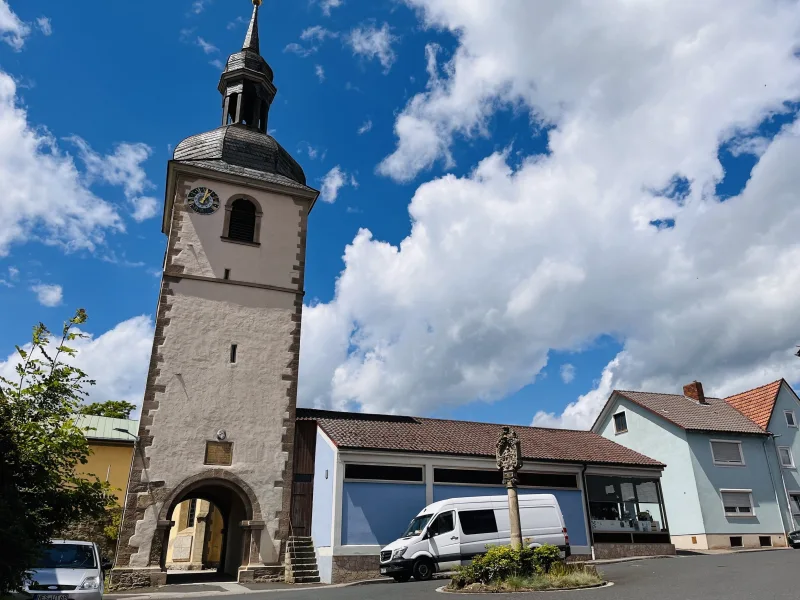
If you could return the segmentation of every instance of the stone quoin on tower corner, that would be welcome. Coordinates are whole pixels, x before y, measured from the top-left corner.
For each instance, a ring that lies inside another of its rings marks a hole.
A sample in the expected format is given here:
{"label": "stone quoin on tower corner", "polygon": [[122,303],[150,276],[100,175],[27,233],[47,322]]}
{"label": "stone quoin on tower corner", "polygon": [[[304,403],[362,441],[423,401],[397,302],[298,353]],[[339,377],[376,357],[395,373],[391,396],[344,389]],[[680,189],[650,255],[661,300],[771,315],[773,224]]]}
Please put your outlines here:
{"label": "stone quoin on tower corner", "polygon": [[260,0],[253,0],[253,13],[242,49],[229,57],[219,83],[222,100],[222,126],[181,141],[169,162],[162,229],[167,241],[153,343],[139,429],[140,440],[132,463],[111,584],[114,589],[155,586],[166,582],[165,558],[175,506],[194,497],[211,502],[223,516],[221,570],[241,582],[281,578],[290,528],[292,473],[307,222],[319,192],[307,186],[303,169],[267,131],[269,112],[277,91],[272,70],[260,53],[258,20]]}

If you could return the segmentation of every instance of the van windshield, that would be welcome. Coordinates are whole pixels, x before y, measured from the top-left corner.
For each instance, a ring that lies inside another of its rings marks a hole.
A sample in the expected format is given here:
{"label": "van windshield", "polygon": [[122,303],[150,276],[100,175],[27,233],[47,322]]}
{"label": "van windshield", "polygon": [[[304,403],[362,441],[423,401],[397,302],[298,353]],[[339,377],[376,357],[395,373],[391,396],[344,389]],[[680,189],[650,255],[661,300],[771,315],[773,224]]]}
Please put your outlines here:
{"label": "van windshield", "polygon": [[42,554],[36,564],[36,568],[42,569],[57,568],[96,568],[94,553],[91,545],[81,544],[53,544],[43,550]]}
{"label": "van windshield", "polygon": [[407,529],[401,537],[410,537],[419,535],[425,527],[431,518],[431,515],[416,516],[410,523]]}

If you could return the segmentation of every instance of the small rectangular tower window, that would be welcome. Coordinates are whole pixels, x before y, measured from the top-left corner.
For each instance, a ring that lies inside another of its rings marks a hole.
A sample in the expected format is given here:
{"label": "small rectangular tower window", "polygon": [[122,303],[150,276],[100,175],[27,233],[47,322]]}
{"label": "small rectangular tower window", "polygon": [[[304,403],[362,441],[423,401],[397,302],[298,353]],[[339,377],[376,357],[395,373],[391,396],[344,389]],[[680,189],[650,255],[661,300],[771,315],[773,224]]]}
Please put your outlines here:
{"label": "small rectangular tower window", "polygon": [[230,350],[230,363],[236,363],[237,361],[237,344],[232,344]]}
{"label": "small rectangular tower window", "polygon": [[797,422],[796,417],[794,411],[786,410],[784,412],[787,425],[789,427],[797,428]]}
{"label": "small rectangular tower window", "polygon": [[226,269],[228,268],[224,269],[224,274],[223,279],[228,280],[230,279],[230,269]]}

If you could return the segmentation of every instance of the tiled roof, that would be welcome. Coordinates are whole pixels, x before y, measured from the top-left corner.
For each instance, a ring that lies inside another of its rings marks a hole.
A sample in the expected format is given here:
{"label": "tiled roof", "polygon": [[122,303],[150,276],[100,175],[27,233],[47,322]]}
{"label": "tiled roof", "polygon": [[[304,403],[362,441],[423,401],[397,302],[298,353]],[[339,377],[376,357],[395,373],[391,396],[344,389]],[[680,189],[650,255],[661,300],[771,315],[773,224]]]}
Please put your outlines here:
{"label": "tiled roof", "polygon": [[[138,420],[120,419],[91,415],[75,415],[75,420],[76,426],[83,430],[87,439],[96,440],[123,441],[133,443],[134,439],[138,432]],[[133,436],[114,430],[117,429],[123,429],[129,432]]]}
{"label": "tiled roof", "polygon": [[657,414],[685,430],[713,431],[720,432],[762,434],[766,433],[762,428],[731,406],[725,400],[705,397],[709,405],[702,405],[682,395],[615,390],[615,393]]}
{"label": "tiled roof", "polygon": [[782,379],[763,386],[725,398],[725,401],[736,409],[763,429],[767,428],[772,414],[779,390],[784,379]]}
{"label": "tiled roof", "polygon": [[[338,447],[344,448],[489,457],[495,457],[495,447],[502,425],[495,424],[401,416],[340,412],[297,408],[297,420],[314,420]],[[597,434],[587,431],[511,426],[521,440],[524,459],[528,460],[663,467],[662,463],[624,447]]]}

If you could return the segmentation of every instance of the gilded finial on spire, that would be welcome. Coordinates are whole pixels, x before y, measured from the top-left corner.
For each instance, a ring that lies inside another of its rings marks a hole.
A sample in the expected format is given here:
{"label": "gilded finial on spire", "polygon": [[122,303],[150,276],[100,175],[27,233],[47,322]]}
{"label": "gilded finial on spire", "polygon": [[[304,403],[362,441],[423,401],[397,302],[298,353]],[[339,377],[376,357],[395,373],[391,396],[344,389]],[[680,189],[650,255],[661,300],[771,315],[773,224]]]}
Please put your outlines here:
{"label": "gilded finial on spire", "polygon": [[254,52],[260,54],[258,24],[258,13],[259,7],[262,3],[262,0],[252,0],[253,2],[254,8],[250,24],[246,36],[242,50],[249,50]]}

